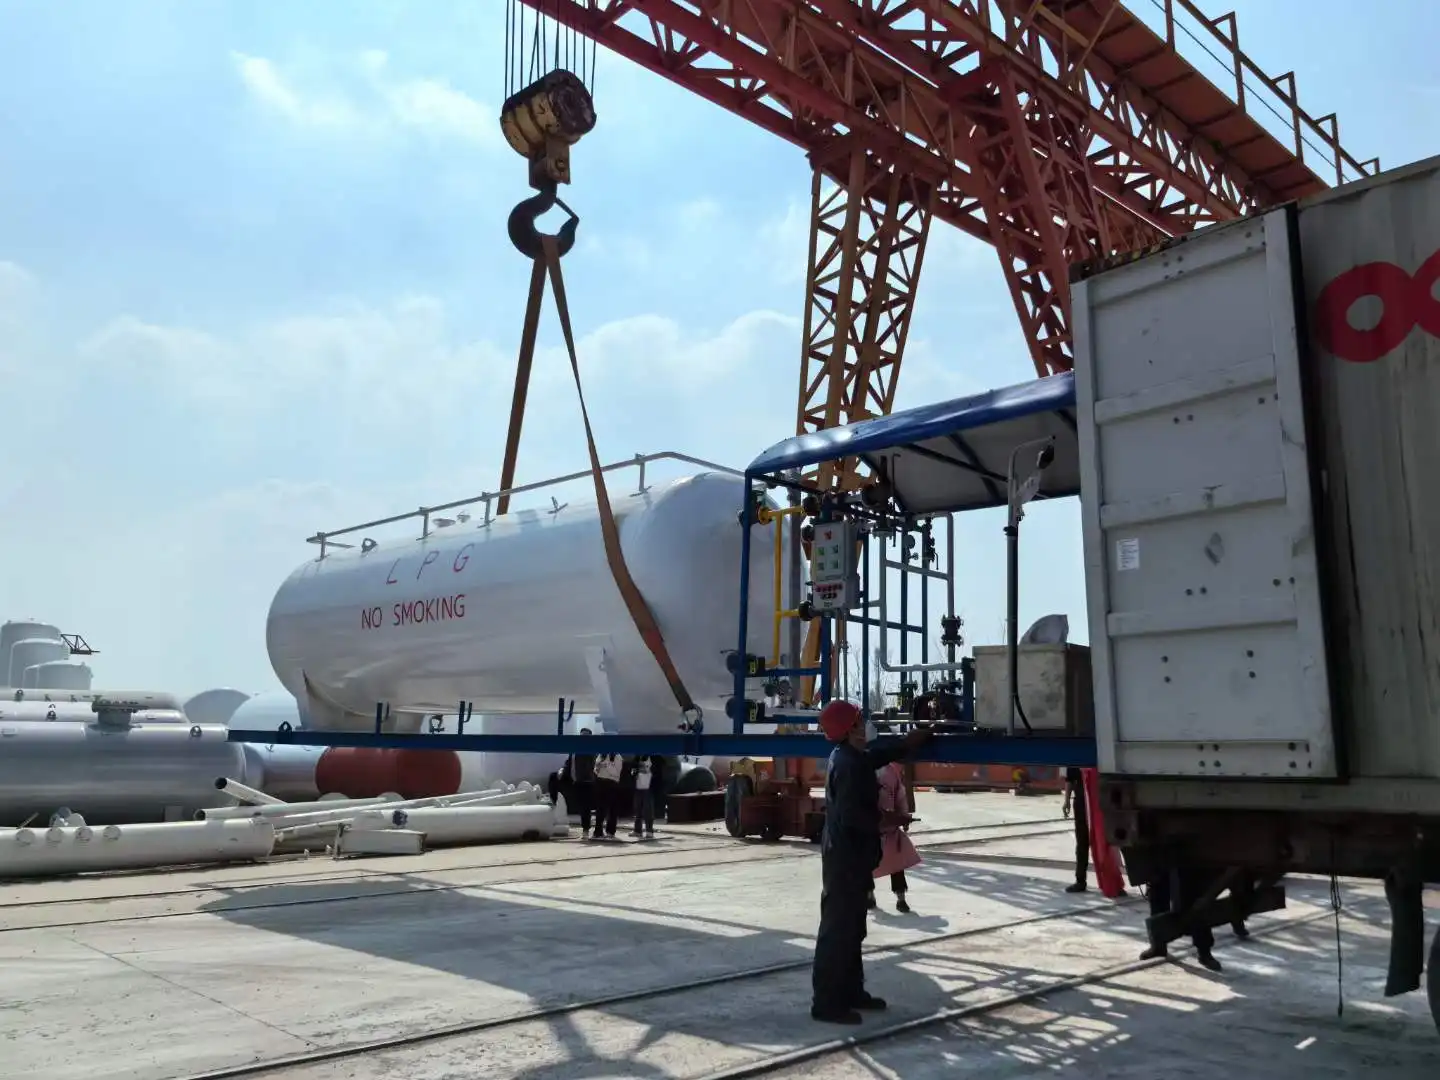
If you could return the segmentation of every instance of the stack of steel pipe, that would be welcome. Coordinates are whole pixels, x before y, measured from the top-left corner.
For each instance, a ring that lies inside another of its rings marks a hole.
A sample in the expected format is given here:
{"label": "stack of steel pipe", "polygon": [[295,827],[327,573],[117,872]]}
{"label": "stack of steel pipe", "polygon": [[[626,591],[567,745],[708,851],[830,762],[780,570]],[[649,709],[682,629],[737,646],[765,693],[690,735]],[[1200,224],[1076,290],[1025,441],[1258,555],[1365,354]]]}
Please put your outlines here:
{"label": "stack of steel pipe", "polygon": [[394,793],[359,799],[326,798],[306,803],[262,802],[264,795],[223,777],[216,788],[246,804],[199,811],[197,817],[203,821],[265,820],[274,826],[277,853],[325,848],[337,856],[351,854],[417,854],[431,847],[543,839],[569,832],[564,805],[552,807],[545,792],[533,784],[500,784],[482,790],[407,800]]}
{"label": "stack of steel pipe", "polygon": [[0,829],[0,879],[45,877],[83,873],[263,859],[271,854],[275,844],[275,827],[265,819],[251,818],[216,822],[172,822],[92,827],[81,822],[42,828]]}
{"label": "stack of steel pipe", "polygon": [[215,788],[240,804],[197,811],[197,820],[93,827],[65,808],[55,814],[48,828],[0,829],[0,880],[187,865],[262,860],[272,855],[322,849],[336,855],[419,854],[431,847],[547,839],[568,833],[567,811],[563,801],[553,808],[545,791],[529,783],[499,785],[479,791],[408,800],[392,793],[365,799],[330,798],[289,804],[229,778],[220,778]]}

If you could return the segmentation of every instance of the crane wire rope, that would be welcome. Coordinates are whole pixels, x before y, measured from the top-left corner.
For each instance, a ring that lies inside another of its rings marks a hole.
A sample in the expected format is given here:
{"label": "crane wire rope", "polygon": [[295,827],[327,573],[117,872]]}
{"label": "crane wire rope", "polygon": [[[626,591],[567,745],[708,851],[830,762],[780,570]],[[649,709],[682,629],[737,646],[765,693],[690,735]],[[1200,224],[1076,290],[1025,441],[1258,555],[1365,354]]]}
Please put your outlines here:
{"label": "crane wire rope", "polygon": [[[629,570],[606,486],[585,398],[560,261],[573,245],[580,218],[558,197],[558,185],[570,181],[569,148],[596,124],[592,93],[596,52],[586,55],[585,40],[572,26],[562,26],[557,2],[554,16],[547,16],[544,3],[527,28],[524,4],[511,0],[506,7],[506,100],[502,108],[501,127],[512,147],[527,158],[530,185],[536,192],[513,207],[506,226],[513,245],[532,265],[504,454],[497,516],[507,513],[516,467],[546,281],[550,283],[579,401],[604,549],[611,574],[639,635],[654,657],[680,709],[682,731],[700,731],[702,715],[675,666],[656,619]],[[554,235],[540,232],[537,218],[558,206],[568,217]]]}
{"label": "crane wire rope", "polygon": [[[504,97],[508,98],[541,78],[546,52],[550,53],[550,70],[562,69],[574,72],[593,96],[599,43],[559,18],[560,6],[570,0],[554,0],[553,4],[543,1],[528,5],[519,0],[507,0],[505,16],[505,70]],[[526,13],[532,6],[536,9],[527,23]],[[547,49],[547,29],[551,30]],[[546,12],[553,6],[554,14]]]}

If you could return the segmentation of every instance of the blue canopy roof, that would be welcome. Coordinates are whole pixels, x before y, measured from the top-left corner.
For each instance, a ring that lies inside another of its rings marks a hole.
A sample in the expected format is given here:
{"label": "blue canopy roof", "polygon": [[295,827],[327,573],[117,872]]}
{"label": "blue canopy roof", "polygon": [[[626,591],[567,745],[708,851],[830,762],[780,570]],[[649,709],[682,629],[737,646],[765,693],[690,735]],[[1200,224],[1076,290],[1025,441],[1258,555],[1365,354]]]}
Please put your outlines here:
{"label": "blue canopy roof", "polygon": [[858,457],[874,470],[887,472],[901,508],[911,513],[959,511],[1005,505],[1010,454],[1023,443],[1054,436],[1055,459],[1041,476],[1040,499],[1079,494],[1079,451],[1074,418],[1074,375],[1064,374],[786,439],[762,453],[748,466],[747,476],[759,479],[845,457]]}

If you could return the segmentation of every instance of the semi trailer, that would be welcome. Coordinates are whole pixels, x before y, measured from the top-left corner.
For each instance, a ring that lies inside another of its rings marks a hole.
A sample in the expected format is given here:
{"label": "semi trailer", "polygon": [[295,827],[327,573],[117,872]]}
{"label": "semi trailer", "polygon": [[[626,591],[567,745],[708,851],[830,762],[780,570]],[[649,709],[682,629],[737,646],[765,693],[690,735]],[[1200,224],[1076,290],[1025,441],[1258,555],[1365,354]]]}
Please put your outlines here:
{"label": "semi trailer", "polygon": [[[1173,908],[1150,919],[1152,944],[1284,903],[1282,877],[1291,873],[1382,878],[1393,916],[1387,996],[1419,989],[1425,964],[1425,888],[1440,882],[1440,298],[1440,157],[1235,222],[1203,229],[1139,254],[1076,267],[1071,282],[1084,559],[1094,690],[1096,749],[1107,833],[1138,884],[1170,877]],[[1428,993],[1440,1024],[1440,938],[1429,945]]]}

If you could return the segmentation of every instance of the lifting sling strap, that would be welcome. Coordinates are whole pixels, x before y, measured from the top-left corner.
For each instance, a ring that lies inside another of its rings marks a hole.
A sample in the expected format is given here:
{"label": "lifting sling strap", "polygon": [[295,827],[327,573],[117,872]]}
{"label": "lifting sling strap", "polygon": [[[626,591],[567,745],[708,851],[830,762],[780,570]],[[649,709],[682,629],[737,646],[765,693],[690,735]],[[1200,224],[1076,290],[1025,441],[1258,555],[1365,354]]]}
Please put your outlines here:
{"label": "lifting sling strap", "polygon": [[[541,257],[534,259],[516,374],[516,384],[501,480],[501,491],[508,491],[512,485],[547,273],[549,278],[580,405],[605,552],[612,576],[640,635],[655,658],[688,724],[701,719],[701,711],[691,698],[673,662],[651,610],[627,568],[586,405],[560,262],[561,251],[554,236],[541,236]],[[502,515],[508,508],[508,495],[501,495],[497,512]]]}

